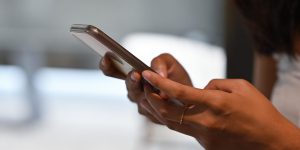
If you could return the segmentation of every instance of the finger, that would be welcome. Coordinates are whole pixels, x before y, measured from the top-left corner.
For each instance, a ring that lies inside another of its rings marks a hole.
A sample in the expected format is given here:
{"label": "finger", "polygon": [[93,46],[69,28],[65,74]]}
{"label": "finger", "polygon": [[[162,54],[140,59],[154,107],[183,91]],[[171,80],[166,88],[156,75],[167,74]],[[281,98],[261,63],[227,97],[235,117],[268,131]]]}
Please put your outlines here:
{"label": "finger", "polygon": [[222,79],[215,79],[213,80],[212,80],[208,83],[204,89],[213,90],[220,90],[231,93],[233,92],[234,83],[230,80]]}
{"label": "finger", "polygon": [[168,76],[168,68],[170,61],[170,57],[172,57],[171,55],[167,54],[162,54],[152,60],[151,64],[151,68],[163,77],[167,78]]}
{"label": "finger", "polygon": [[133,102],[137,102],[144,94],[143,93],[143,89],[141,84],[141,80],[142,78],[140,74],[134,71],[130,72],[125,81],[129,99]]}
{"label": "finger", "polygon": [[163,78],[155,73],[154,73],[150,71],[144,71],[142,74],[145,80],[146,80],[155,87],[159,89],[161,91],[165,93],[171,98],[176,99],[180,101],[185,104],[192,104],[207,105],[211,107],[215,107],[214,105],[214,101],[218,100],[219,101],[225,98],[226,97],[225,92],[214,90],[202,90],[183,85],[165,78]]}
{"label": "finger", "polygon": [[193,105],[194,106],[183,106],[173,105],[163,100],[157,95],[155,93],[151,93],[151,89],[149,89],[145,87],[146,98],[151,107],[161,116],[168,122],[174,122],[178,124],[183,123],[181,124],[190,125],[194,125],[198,123],[200,119],[207,120],[207,118],[209,118],[206,112],[208,112],[207,111],[206,107],[201,107]]}
{"label": "finger", "polygon": [[108,53],[101,59],[99,66],[99,67],[103,72],[106,76],[115,77],[113,78],[123,79],[123,81],[126,77],[126,75],[119,70],[118,70],[114,64],[111,60]]}
{"label": "finger", "polygon": [[[167,66],[164,61],[160,59],[157,59],[151,63],[151,68],[153,68],[153,70],[161,76],[165,78],[169,77],[168,76],[167,70],[168,70]],[[160,96],[164,99],[169,99],[169,98],[164,92],[160,92]]]}
{"label": "finger", "polygon": [[157,94],[152,92],[151,88],[147,86],[144,87],[145,95],[147,101],[153,109],[159,116],[168,121],[176,122],[179,123],[181,118],[181,114],[184,110],[185,108],[181,106],[175,105],[174,103],[170,103],[167,101],[163,99],[158,95]]}
{"label": "finger", "polygon": [[[158,56],[151,61],[151,67],[154,71],[160,75],[165,78],[169,78],[169,71],[173,69],[174,69],[173,65],[178,63],[178,62],[173,56],[167,53],[165,53]],[[164,98],[165,99],[169,99],[169,98],[165,93],[161,92],[160,91],[160,96]],[[172,77],[172,74],[171,75]]]}
{"label": "finger", "polygon": [[158,124],[162,124],[163,123],[158,120],[160,119],[158,119],[152,115],[150,111],[149,112],[148,108],[144,108],[147,107],[142,104],[140,102],[138,105],[138,112],[142,115],[144,116],[151,121]]}
{"label": "finger", "polygon": [[[165,121],[165,125],[172,130],[174,130],[190,136],[200,136],[196,134],[203,133],[204,133],[206,129],[205,123],[210,123],[211,118],[212,117],[206,114],[208,113],[203,113],[205,109],[201,108],[199,109],[201,110],[192,110],[192,109],[197,107],[189,107],[189,109],[186,109],[186,107],[175,106],[169,104],[165,101],[159,98],[159,96],[154,93],[151,93],[151,89],[147,87],[145,87],[145,92],[147,96],[147,100],[149,103],[160,116],[162,116]],[[193,126],[201,126],[201,130],[197,128],[197,132],[191,128],[195,127]],[[205,125],[200,124],[203,122],[204,124]],[[204,121],[199,121],[199,120],[203,120]]]}
{"label": "finger", "polygon": [[[187,132],[190,134],[191,134],[196,131],[191,129],[194,127],[198,128],[197,129],[198,135],[199,133],[200,132],[205,133],[209,129],[211,129],[219,126],[220,124],[218,121],[218,117],[211,111],[207,109],[205,109],[199,110],[199,108],[193,107],[188,107],[188,109],[184,110],[182,118],[180,119],[181,123],[182,124],[179,123],[180,126],[179,127],[177,122],[177,124],[173,122],[171,122],[167,120],[167,126],[170,126],[176,130],[179,130],[180,128],[184,130],[192,130],[192,132]],[[182,126],[188,127],[190,128],[181,128]]]}
{"label": "finger", "polygon": [[[161,115],[166,122],[166,124],[170,129],[189,135],[194,136],[205,135],[208,129],[212,129],[213,128],[218,127],[217,121],[216,117],[213,112],[203,107],[192,106],[190,107],[183,107],[171,105],[165,101],[160,98],[157,94],[153,93],[151,93],[151,89],[147,87],[145,87],[145,91],[147,100],[157,113]],[[197,132],[191,128],[195,128],[193,127],[197,127]]]}
{"label": "finger", "polygon": [[[168,66],[167,62],[168,62],[166,57],[168,57],[164,55],[168,55],[167,54],[164,54],[160,55],[152,60],[151,64],[151,68],[157,73],[163,77],[166,78],[168,78]],[[169,98],[165,93],[161,92],[160,91],[160,96],[164,99],[169,99]]]}
{"label": "finger", "polygon": [[140,101],[138,105],[139,105],[140,113],[142,114],[153,122],[156,123],[161,124],[165,124],[165,120],[156,113],[155,112],[153,109],[146,100],[145,98],[144,100]]}
{"label": "finger", "polygon": [[191,126],[187,124],[180,124],[176,122],[168,121],[167,120],[166,126],[170,129],[184,134],[187,135],[194,137],[200,136],[199,135],[199,131],[198,128],[196,133],[195,131],[192,126]]}
{"label": "finger", "polygon": [[233,93],[244,89],[250,85],[248,81],[241,79],[213,79],[215,80],[211,80],[205,88],[205,89],[212,90],[219,90],[230,93]]}
{"label": "finger", "polygon": [[147,119],[153,123],[161,125],[163,125],[165,124],[161,122],[150,114],[151,113],[146,112],[148,113],[144,115],[146,119]]}

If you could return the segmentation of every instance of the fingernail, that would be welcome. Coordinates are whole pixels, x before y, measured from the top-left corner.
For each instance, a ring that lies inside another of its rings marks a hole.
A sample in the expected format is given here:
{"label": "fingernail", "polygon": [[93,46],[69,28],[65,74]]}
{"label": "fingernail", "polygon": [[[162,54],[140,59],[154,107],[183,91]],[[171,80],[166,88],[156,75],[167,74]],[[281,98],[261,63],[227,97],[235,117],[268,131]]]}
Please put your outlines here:
{"label": "fingernail", "polygon": [[163,77],[166,77],[164,73],[160,71],[159,70],[158,74]]}
{"label": "fingernail", "polygon": [[162,99],[167,100],[169,99],[169,96],[162,92],[161,91],[160,95]]}
{"label": "fingernail", "polygon": [[102,65],[105,66],[107,65],[105,58],[103,58],[101,62]]}
{"label": "fingernail", "polygon": [[136,72],[131,73],[131,76],[130,77],[132,81],[137,82],[137,76]]}
{"label": "fingernail", "polygon": [[161,66],[159,66],[154,69],[160,76],[165,77],[165,75],[163,71],[163,67]]}
{"label": "fingernail", "polygon": [[144,71],[142,74],[145,79],[148,80],[152,77],[150,76],[152,76],[150,71]]}

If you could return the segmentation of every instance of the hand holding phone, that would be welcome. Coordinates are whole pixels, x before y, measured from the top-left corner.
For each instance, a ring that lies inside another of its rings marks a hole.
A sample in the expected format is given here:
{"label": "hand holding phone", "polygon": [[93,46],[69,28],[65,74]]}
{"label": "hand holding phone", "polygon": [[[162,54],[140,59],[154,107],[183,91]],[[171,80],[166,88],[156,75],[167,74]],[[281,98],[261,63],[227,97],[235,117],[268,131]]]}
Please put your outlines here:
{"label": "hand holding phone", "polygon": [[[108,54],[114,64],[115,68],[111,68],[113,70],[117,69],[126,75],[131,71],[134,70],[141,73],[145,70],[150,70],[154,72],[150,67],[146,65],[132,54],[111,38],[104,33],[104,32],[93,26],[89,25],[76,24],[71,27],[71,33],[80,40],[90,47],[102,57]],[[154,122],[163,123],[159,116],[151,115],[156,113],[154,112],[150,113],[151,109],[147,101],[145,101],[145,94],[144,89],[142,85],[146,84],[150,85],[152,90],[156,93],[165,98],[166,98],[158,89],[154,88],[145,80],[139,75],[139,80],[134,82],[131,78],[127,75],[126,84],[128,91],[128,98],[133,102],[137,103],[140,113],[150,118]],[[162,54],[155,59],[153,65],[157,67],[156,65],[163,65],[166,70],[163,71],[166,76],[167,77],[179,83],[192,86],[191,81],[186,71],[176,59],[172,56],[168,54]],[[170,100],[167,102],[181,106],[185,105],[176,100]]]}
{"label": "hand holding phone", "polygon": [[140,73],[145,70],[153,70],[136,57],[123,47],[99,29],[91,25],[77,24],[72,25],[70,32],[73,35],[83,42],[92,49],[96,52],[102,57],[106,56],[104,55],[108,53],[109,53],[110,57],[117,68],[118,69],[123,73],[127,75],[130,71],[135,70]]}

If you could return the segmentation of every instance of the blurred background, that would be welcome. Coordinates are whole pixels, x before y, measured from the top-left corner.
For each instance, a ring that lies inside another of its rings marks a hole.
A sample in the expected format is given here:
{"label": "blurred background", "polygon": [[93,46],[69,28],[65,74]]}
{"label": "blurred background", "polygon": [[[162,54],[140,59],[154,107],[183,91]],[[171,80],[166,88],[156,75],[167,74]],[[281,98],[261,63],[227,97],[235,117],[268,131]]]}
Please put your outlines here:
{"label": "blurred background", "polygon": [[75,150],[90,149],[129,150],[140,149],[158,150],[162,149],[183,150],[201,149],[200,145],[192,138],[172,131],[164,127],[154,125],[138,114],[136,106],[127,99],[126,87],[123,81],[106,77],[98,70],[99,56],[69,34],[69,29],[72,23],[91,24],[97,26],[121,44],[147,64],[156,56],[162,53],[169,53],[173,55],[185,66],[191,77],[195,86],[201,88],[213,78],[243,78],[251,81],[252,55],[245,29],[241,25],[241,21],[230,1],[210,0],[102,0],[0,0],[0,149],[18,150],[61,149],[71,149]]}

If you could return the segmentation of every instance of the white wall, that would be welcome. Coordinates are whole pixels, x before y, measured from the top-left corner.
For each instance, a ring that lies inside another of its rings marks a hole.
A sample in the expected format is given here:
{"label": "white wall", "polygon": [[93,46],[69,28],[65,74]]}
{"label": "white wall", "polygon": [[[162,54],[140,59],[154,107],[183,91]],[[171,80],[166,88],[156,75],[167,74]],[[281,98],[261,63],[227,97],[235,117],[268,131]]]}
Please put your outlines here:
{"label": "white wall", "polygon": [[45,42],[49,36],[54,39],[61,38],[56,42],[69,38],[68,31],[69,26],[74,23],[86,23],[98,25],[109,34],[118,40],[129,33],[143,31],[156,32],[160,32],[179,35],[183,35],[190,31],[197,30],[203,32],[210,38],[212,38],[214,43],[221,43],[222,38],[223,1],[219,0],[141,0],[21,0],[0,0],[0,41],[1,45],[10,43],[12,45],[31,38],[41,40],[41,35],[46,36]]}

